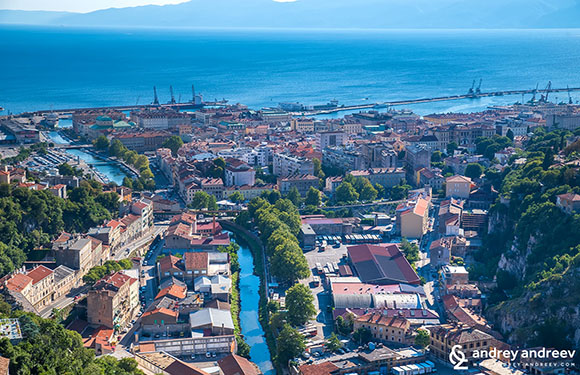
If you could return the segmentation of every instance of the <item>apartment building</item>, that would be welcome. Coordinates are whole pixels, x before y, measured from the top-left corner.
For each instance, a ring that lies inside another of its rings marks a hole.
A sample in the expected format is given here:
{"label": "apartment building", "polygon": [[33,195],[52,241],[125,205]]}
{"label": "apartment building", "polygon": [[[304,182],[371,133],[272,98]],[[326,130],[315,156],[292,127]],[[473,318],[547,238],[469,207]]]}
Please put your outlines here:
{"label": "apartment building", "polygon": [[127,275],[121,272],[117,272],[107,276],[96,283],[88,293],[87,300],[87,319],[90,325],[103,326],[114,329],[125,326],[134,316],[139,305],[139,285],[138,280]]}
{"label": "apartment building", "polygon": [[85,274],[90,268],[101,265],[105,262],[109,255],[104,247],[102,242],[96,238],[88,236],[72,236],[64,234],[53,242],[53,249],[55,256],[57,265],[63,265],[75,270],[79,271],[81,276]]}
{"label": "apartment building", "polygon": [[314,166],[312,160],[305,158],[282,153],[275,153],[273,156],[273,174],[280,177],[284,177],[293,175],[298,174],[303,174],[314,175]]}
{"label": "apartment building", "polygon": [[454,346],[459,345],[466,356],[467,361],[466,365],[473,365],[481,360],[480,358],[473,358],[473,350],[487,350],[498,345],[497,340],[491,335],[473,327],[451,324],[445,324],[443,325],[427,327],[430,333],[431,338],[430,347],[430,353],[440,360],[449,363],[449,355]]}
{"label": "apartment building", "polygon": [[459,175],[455,175],[447,178],[446,181],[446,196],[447,198],[451,197],[461,199],[468,199],[470,195],[472,183],[471,178]]}
{"label": "apartment building", "polygon": [[361,328],[369,329],[374,340],[381,342],[391,342],[401,344],[410,343],[410,323],[406,318],[397,316],[393,317],[386,316],[380,312],[372,312],[356,318],[354,321],[354,330]]}
{"label": "apartment building", "polygon": [[381,185],[386,188],[391,188],[396,185],[398,185],[401,181],[405,179],[405,173],[404,169],[400,168],[371,168],[363,170],[354,170],[348,173],[356,177],[363,177],[368,179],[373,185],[377,184]]}
{"label": "apartment building", "polygon": [[323,132],[317,134],[316,144],[317,150],[322,151],[327,147],[334,146],[343,146],[347,144],[348,138],[348,134],[344,132],[340,131],[329,131]]}
{"label": "apartment building", "polygon": [[293,176],[281,178],[278,179],[278,189],[282,195],[286,195],[291,189],[296,188],[301,196],[305,196],[310,188],[313,187],[317,189],[319,188],[319,180],[317,177],[310,174],[305,174],[303,175],[299,174]]}

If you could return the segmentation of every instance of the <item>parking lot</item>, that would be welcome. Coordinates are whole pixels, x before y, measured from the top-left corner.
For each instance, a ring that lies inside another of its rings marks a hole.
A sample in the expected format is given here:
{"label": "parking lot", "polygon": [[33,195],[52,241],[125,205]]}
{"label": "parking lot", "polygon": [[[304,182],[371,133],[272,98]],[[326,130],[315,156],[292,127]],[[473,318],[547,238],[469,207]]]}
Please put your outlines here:
{"label": "parking lot", "polygon": [[[311,288],[314,298],[315,308],[320,312],[316,319],[318,328],[319,326],[318,336],[323,337],[329,336],[333,330],[332,311],[328,308],[332,305],[330,293],[324,289],[324,276],[317,273],[316,266],[319,263],[323,268],[327,263],[334,264],[340,264],[345,262],[343,258],[347,253],[347,247],[341,243],[340,247],[334,247],[334,245],[327,245],[323,251],[316,249],[306,252],[305,254],[311,273],[310,278],[300,281]],[[321,276],[321,282],[319,286],[313,286],[314,276]]]}

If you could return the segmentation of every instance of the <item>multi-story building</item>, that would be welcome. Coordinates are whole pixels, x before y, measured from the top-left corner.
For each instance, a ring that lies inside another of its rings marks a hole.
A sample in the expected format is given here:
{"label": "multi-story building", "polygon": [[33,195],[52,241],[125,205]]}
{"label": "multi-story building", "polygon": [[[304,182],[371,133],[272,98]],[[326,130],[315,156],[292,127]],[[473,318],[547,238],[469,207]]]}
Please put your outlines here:
{"label": "multi-story building", "polygon": [[294,118],[291,122],[291,129],[299,133],[310,133],[314,132],[314,123],[313,119],[309,118]]}
{"label": "multi-story building", "polygon": [[470,195],[472,183],[471,178],[459,175],[455,175],[447,178],[446,181],[446,197],[450,197],[464,199],[468,199]]}
{"label": "multi-story building", "polygon": [[153,110],[147,110],[131,113],[131,118],[136,122],[138,126],[144,129],[163,130],[177,128],[178,125],[187,125],[191,123],[190,117],[187,114],[170,109],[155,109]]}
{"label": "multi-story building", "polygon": [[313,187],[317,189],[319,188],[319,179],[315,176],[308,174],[302,175],[298,174],[293,176],[281,178],[278,179],[278,189],[282,195],[288,194],[291,189],[296,188],[301,195],[305,196],[310,188]]}
{"label": "multi-story building", "polygon": [[400,183],[405,177],[405,171],[401,168],[370,168],[365,170],[354,170],[349,173],[355,177],[363,177],[368,179],[373,185],[378,184],[383,186],[387,188],[390,188]]}
{"label": "multi-story building", "polygon": [[426,327],[430,332],[431,339],[430,346],[430,353],[438,359],[449,363],[450,354],[454,346],[458,345],[466,356],[467,361],[466,365],[473,365],[481,360],[480,358],[474,358],[472,353],[476,350],[488,350],[492,347],[498,346],[495,338],[489,334],[472,327],[450,324]]}
{"label": "multi-story building", "polygon": [[88,236],[86,237],[70,236],[62,241],[54,241],[53,248],[57,264],[66,266],[79,271],[81,276],[85,274],[91,268],[103,264],[109,256],[103,246],[101,241],[96,238]]}
{"label": "multi-story building", "polygon": [[255,184],[255,170],[246,163],[240,160],[236,159],[228,158],[226,161],[225,178],[225,182],[226,186],[241,186],[245,185],[252,186]]}
{"label": "multi-story building", "polygon": [[97,326],[103,326],[113,329],[117,329],[124,326],[132,319],[136,312],[139,305],[139,285],[138,280],[127,275],[121,272],[117,272],[98,281],[88,293],[87,300],[87,319],[90,324]]}
{"label": "multi-story building", "polygon": [[354,320],[354,330],[361,328],[369,329],[374,340],[385,342],[393,342],[399,344],[409,343],[410,323],[405,317],[389,317],[384,315],[380,312],[372,312],[359,317]]}
{"label": "multi-story building", "polygon": [[273,155],[273,174],[280,177],[284,177],[293,175],[297,174],[301,174],[314,175],[314,166],[312,160],[305,158],[282,153],[277,153]]}
{"label": "multi-story building", "polygon": [[155,151],[162,146],[162,144],[172,135],[165,131],[140,131],[138,132],[130,132],[115,134],[113,138],[119,140],[126,147],[131,150],[141,153],[149,151]]}
{"label": "multi-story building", "polygon": [[409,173],[414,174],[414,171],[424,168],[430,167],[431,159],[431,153],[428,147],[424,144],[415,145],[407,146],[405,151],[405,159],[408,170]]}
{"label": "multi-story building", "polygon": [[326,132],[322,132],[317,134],[316,146],[319,151],[323,151],[326,147],[339,146],[343,146],[347,143],[348,139],[348,135],[344,132],[340,131],[330,131]]}
{"label": "multi-story building", "polygon": [[323,156],[323,161],[322,159],[324,165],[332,166],[340,169],[344,171],[352,170],[363,169],[366,165],[365,161],[360,151],[358,151],[351,149],[347,149],[343,147],[328,147],[322,150]]}
{"label": "multi-story building", "polygon": [[428,231],[429,217],[429,212],[430,200],[422,197],[417,197],[399,205],[396,210],[397,222],[397,228],[402,237],[413,238],[421,238]]}

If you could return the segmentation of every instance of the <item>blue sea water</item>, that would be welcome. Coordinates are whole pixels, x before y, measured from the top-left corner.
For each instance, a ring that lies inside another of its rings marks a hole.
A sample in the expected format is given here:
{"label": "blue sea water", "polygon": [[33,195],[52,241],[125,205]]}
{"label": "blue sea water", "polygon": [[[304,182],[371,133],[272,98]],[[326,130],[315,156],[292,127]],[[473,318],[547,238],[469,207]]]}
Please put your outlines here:
{"label": "blue sea water", "polygon": [[[255,108],[274,106],[279,102],[298,101],[308,104],[321,104],[335,98],[346,104],[364,103],[366,98],[373,102],[466,93],[473,80],[483,79],[482,91],[533,88],[539,82],[543,88],[550,79],[555,87],[580,86],[580,30],[485,31],[481,30],[435,31],[365,31],[181,30],[107,29],[102,30],[0,26],[0,105],[15,113],[41,109],[151,103],[153,95],[152,88],[156,84],[161,102],[169,101],[169,86],[173,85],[176,99],[190,100],[192,83],[207,100],[226,98],[233,103],[240,102]],[[511,96],[425,104],[410,106],[419,113],[481,110],[492,104],[512,103],[522,98]],[[558,93],[558,101],[567,100],[567,93]],[[580,99],[580,93],[576,93],[573,100]]]}

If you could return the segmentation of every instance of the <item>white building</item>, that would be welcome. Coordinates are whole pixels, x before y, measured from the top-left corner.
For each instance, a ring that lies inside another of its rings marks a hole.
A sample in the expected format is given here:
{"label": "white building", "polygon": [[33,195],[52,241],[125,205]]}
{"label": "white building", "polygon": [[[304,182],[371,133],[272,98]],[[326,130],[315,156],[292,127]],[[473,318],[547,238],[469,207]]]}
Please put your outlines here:
{"label": "white building", "polygon": [[306,175],[314,175],[314,167],[313,162],[309,159],[301,157],[279,153],[273,155],[273,175],[284,177],[297,174]]}

